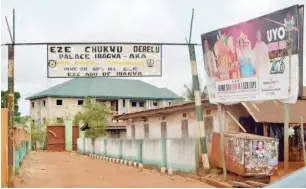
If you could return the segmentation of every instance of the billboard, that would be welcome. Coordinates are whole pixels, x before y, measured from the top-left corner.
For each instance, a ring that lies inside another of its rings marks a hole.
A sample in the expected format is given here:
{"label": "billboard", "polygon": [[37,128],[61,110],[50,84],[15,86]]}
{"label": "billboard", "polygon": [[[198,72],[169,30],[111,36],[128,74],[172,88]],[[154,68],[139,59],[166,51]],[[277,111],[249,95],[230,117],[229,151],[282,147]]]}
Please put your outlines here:
{"label": "billboard", "polygon": [[299,67],[299,60],[301,45],[299,42],[299,23],[298,6],[294,6],[241,23],[207,33],[201,35],[205,69],[207,74],[207,84],[210,102],[213,103],[236,103],[246,101],[283,100],[289,103],[295,103],[297,99],[299,88],[302,84],[300,80]]}
{"label": "billboard", "polygon": [[66,44],[49,44],[47,47],[47,66],[48,78],[58,78],[91,77],[132,77],[155,76],[162,76],[162,45],[140,44]]}

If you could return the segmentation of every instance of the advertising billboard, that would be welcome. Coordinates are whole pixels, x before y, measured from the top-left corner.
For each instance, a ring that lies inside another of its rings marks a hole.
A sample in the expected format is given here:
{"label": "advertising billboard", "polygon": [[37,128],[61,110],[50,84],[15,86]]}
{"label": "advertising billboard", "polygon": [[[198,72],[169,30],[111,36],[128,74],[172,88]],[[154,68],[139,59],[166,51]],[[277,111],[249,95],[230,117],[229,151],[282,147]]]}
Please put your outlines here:
{"label": "advertising billboard", "polygon": [[213,103],[236,103],[246,101],[281,100],[291,103],[296,103],[299,90],[301,84],[299,67],[302,68],[299,61],[301,45],[299,41],[300,36],[298,26],[300,26],[298,12],[299,6],[294,6],[241,23],[207,33],[201,35],[202,44],[204,55],[204,63],[207,76],[207,84],[210,102]]}
{"label": "advertising billboard", "polygon": [[162,76],[162,45],[138,44],[73,44],[71,45],[67,44],[61,45],[63,44],[50,44],[47,46],[48,78],[91,77],[109,77],[113,76],[118,77],[132,77],[155,76]]}

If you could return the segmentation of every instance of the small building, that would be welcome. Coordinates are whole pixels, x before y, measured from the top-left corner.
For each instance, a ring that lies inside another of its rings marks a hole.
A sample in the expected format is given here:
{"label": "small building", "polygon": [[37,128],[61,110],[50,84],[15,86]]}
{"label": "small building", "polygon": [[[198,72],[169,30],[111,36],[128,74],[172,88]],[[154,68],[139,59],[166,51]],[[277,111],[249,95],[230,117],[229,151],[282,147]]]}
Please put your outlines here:
{"label": "small building", "polygon": [[[197,129],[197,122],[194,102],[187,102],[189,103],[184,103],[161,108],[148,110],[115,116],[114,118],[118,120],[127,120],[127,138],[134,139],[157,138],[181,138],[196,137],[198,136]],[[212,140],[213,132],[219,133],[219,126],[217,114],[217,108],[215,104],[210,104],[208,100],[203,100],[202,102],[204,121],[207,143],[208,152],[211,152]],[[226,108],[226,113],[223,114],[225,123],[224,132],[239,132],[241,129],[238,122],[240,117],[248,117],[249,114],[245,108],[239,104],[237,105],[233,105]]]}
{"label": "small building", "polygon": [[41,92],[35,94],[27,98],[30,102],[30,116],[34,122],[39,126],[47,122],[50,123],[62,122],[66,119],[72,119],[77,112],[82,111],[85,97],[91,97],[95,103],[105,103],[112,110],[112,116],[109,119],[109,123],[106,129],[108,132],[108,137],[125,137],[125,123],[112,120],[113,115],[119,115],[144,110],[169,106],[177,99],[182,99],[180,97],[168,89],[164,88],[159,88],[139,80],[118,79],[106,78],[101,77],[99,78],[76,78],[50,88]]}
{"label": "small building", "polygon": [[[128,120],[127,125],[127,138],[133,139],[160,138],[173,138],[194,137],[198,137],[196,115],[194,102],[190,102],[156,109],[146,110],[117,116],[113,117],[118,120]],[[271,101],[258,104],[248,102],[224,106],[222,114],[224,123],[223,131],[229,133],[238,133],[244,130],[248,133],[251,134],[275,138],[279,139],[279,161],[283,161],[284,142],[283,141],[283,124],[284,110],[283,103],[276,101]],[[300,127],[295,126],[300,126],[301,118],[306,121],[306,100],[301,99],[295,104],[290,105],[290,125],[295,131],[295,135],[290,137],[289,161],[302,161],[300,134]],[[216,105],[210,104],[208,100],[203,100],[202,103],[207,146],[209,157],[211,154],[213,137],[215,134],[219,134],[219,124]],[[306,137],[306,128],[304,131]],[[304,122],[304,129],[306,126]]]}

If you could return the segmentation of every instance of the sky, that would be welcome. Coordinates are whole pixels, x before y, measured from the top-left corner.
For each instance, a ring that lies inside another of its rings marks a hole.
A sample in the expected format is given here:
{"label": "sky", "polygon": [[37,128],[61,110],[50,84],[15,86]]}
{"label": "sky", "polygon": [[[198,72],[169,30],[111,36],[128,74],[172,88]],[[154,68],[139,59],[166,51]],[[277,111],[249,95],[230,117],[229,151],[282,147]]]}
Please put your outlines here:
{"label": "sky", "polygon": [[[128,0],[43,0],[1,0],[1,43],[9,43],[10,39],[5,20],[6,15],[10,23],[12,22],[12,10],[15,9],[16,18],[15,25],[16,43],[35,42],[135,42],[166,42],[185,43],[185,38],[189,36],[189,31],[192,7],[195,11],[192,38],[192,42],[201,44],[200,35],[209,31],[234,24],[297,4],[305,4],[306,0],[218,0]],[[22,115],[28,115],[30,107],[29,101],[24,99],[31,95],[63,82],[68,79],[47,79],[47,51],[46,46],[16,46],[15,51],[15,91],[22,93],[19,105]],[[159,87],[166,87],[179,95],[184,94],[184,84],[190,84],[192,79],[188,50],[186,46],[163,46],[163,77],[133,78],[131,79],[139,79]],[[7,46],[1,46],[1,90],[7,90]],[[204,70],[203,56],[201,46],[196,46],[196,54],[199,76],[204,86],[206,74]],[[304,83],[306,83],[306,78],[304,73]],[[306,73],[306,65],[303,72]],[[306,51],[304,48],[304,56]]]}

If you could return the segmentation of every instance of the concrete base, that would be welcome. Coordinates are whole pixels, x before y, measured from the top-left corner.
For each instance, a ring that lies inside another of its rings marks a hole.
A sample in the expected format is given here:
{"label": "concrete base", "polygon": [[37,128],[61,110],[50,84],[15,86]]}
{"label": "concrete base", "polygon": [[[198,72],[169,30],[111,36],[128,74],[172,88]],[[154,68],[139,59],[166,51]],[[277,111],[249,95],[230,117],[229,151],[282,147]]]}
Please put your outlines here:
{"label": "concrete base", "polygon": [[135,167],[137,167],[137,162],[134,162],[133,165]]}
{"label": "concrete base", "polygon": [[165,167],[161,167],[161,173],[163,173],[163,174],[167,172],[167,168]]}

